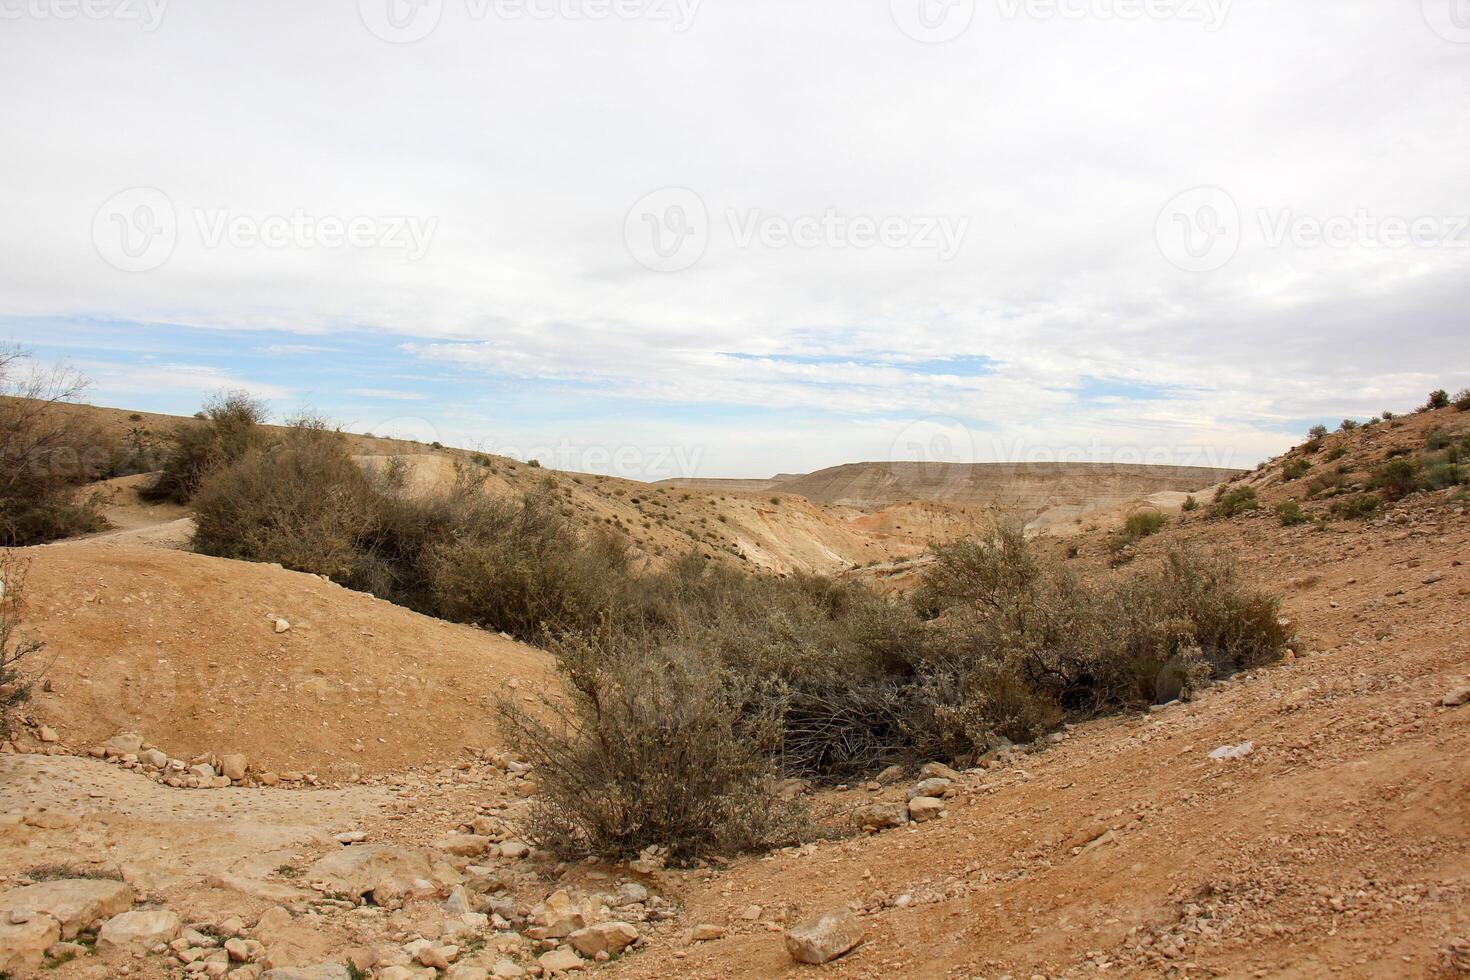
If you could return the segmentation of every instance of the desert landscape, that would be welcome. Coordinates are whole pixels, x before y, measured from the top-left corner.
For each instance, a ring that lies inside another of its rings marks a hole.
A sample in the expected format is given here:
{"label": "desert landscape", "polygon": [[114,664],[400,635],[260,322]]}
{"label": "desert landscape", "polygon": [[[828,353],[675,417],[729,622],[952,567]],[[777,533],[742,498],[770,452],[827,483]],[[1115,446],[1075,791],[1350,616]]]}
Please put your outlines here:
{"label": "desert landscape", "polygon": [[1470,974],[1470,130],[1470,0],[1346,3],[1227,0],[249,0],[0,0],[0,890],[0,980],[1449,980]]}
{"label": "desert landscape", "polygon": [[[1028,743],[995,738],[982,750],[779,784],[780,795],[803,802],[802,829],[774,850],[678,855],[651,844],[624,858],[560,858],[534,816],[548,773],[508,741],[498,702],[556,713],[556,649],[481,627],[447,622],[300,570],[197,553],[193,506],[146,500],[153,473],[81,485],[97,500],[107,528],[9,552],[16,633],[40,645],[30,699],[19,704],[0,758],[1,967],[12,976],[489,978],[590,971],[650,977],[798,976],[820,961],[833,976],[1428,975],[1467,969],[1470,897],[1470,628],[1470,504],[1462,484],[1391,491],[1386,468],[1401,459],[1426,473],[1426,455],[1470,440],[1470,412],[1448,405],[1323,435],[1251,472],[1100,475],[1097,501],[1064,482],[1053,497],[1088,516],[1058,532],[1033,520],[1029,547],[1093,580],[1164,560],[1171,547],[1197,546],[1234,555],[1250,582],[1278,597],[1287,643],[1270,661],[1120,714],[1064,718]],[[965,480],[959,499],[817,501],[785,489],[671,488],[545,471],[497,458],[481,493],[505,498],[553,480],[580,531],[614,526],[647,565],[673,563],[683,548],[756,577],[825,572],[867,582],[909,576],[884,591],[907,602],[945,547],[884,526],[896,508],[941,508],[956,541],[992,532],[998,511],[1044,480],[1027,471],[1016,486]],[[457,453],[341,437],[357,468],[374,473],[399,457],[411,494],[432,494],[454,480]],[[65,408],[89,430],[116,413]],[[160,433],[205,422],[150,418]],[[1177,502],[1158,507],[1161,480]]]}

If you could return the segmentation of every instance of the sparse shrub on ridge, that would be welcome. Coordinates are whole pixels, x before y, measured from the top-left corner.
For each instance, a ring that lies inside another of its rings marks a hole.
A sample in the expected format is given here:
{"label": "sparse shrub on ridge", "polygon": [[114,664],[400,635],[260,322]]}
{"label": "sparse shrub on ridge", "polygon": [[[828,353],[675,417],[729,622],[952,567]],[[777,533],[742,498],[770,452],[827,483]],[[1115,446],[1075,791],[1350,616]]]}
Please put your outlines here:
{"label": "sparse shrub on ridge", "polygon": [[1198,501],[1195,496],[1191,495],[1186,497],[1181,509],[1185,512],[1192,512],[1198,509],[1199,505]]}
{"label": "sparse shrub on ridge", "polygon": [[1426,404],[1422,407],[1421,411],[1428,410],[1436,410],[1448,407],[1451,401],[1448,392],[1443,389],[1438,389],[1430,393]]}
{"label": "sparse shrub on ridge", "polygon": [[1275,508],[1276,513],[1283,527],[1296,526],[1307,522],[1310,518],[1297,501],[1284,501]]}
{"label": "sparse shrub on ridge", "polygon": [[1470,411],[1470,388],[1463,388],[1454,396],[1453,403],[1459,411]]}
{"label": "sparse shrub on ridge", "polygon": [[1241,514],[1257,510],[1260,505],[1256,490],[1252,487],[1242,487],[1227,491],[1219,496],[1211,508],[1211,515],[1217,518],[1232,518]]}
{"label": "sparse shrub on ridge", "polygon": [[1380,498],[1371,494],[1358,494],[1336,500],[1331,505],[1330,510],[1333,515],[1345,519],[1365,519],[1377,512],[1381,503]]}
{"label": "sparse shrub on ridge", "polygon": [[245,391],[223,392],[211,398],[193,421],[181,424],[172,433],[162,469],[155,480],[139,493],[145,500],[183,503],[190,502],[210,474],[242,458],[265,441],[259,427],[270,417],[265,404]]}

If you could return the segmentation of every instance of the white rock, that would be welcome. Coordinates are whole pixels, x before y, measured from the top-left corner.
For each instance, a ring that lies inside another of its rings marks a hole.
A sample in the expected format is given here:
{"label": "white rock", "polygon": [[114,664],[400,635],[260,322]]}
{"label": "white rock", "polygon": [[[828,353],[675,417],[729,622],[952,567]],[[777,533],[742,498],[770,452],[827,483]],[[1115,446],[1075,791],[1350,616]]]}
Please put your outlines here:
{"label": "white rock", "polygon": [[917,823],[927,822],[941,816],[945,810],[945,805],[943,800],[931,797],[915,797],[908,802],[909,818]]}
{"label": "white rock", "polygon": [[166,944],[179,934],[181,927],[180,917],[171,911],[155,910],[125,912],[108,920],[99,932],[97,945],[99,949],[150,949],[159,944]]}
{"label": "white rock", "polygon": [[123,882],[105,879],[61,879],[28,886],[0,896],[0,907],[11,905],[44,913],[60,923],[64,940],[72,939],[98,919],[114,916],[131,909],[134,897],[132,888]]}
{"label": "white rock", "polygon": [[274,625],[274,632],[277,634],[282,634],[289,631],[292,628],[290,622],[282,618],[276,618]]}
{"label": "white rock", "polygon": [[1253,754],[1255,747],[1253,741],[1246,741],[1236,745],[1226,745],[1218,747],[1209,754],[1209,758],[1218,761],[1232,761],[1245,758]]}

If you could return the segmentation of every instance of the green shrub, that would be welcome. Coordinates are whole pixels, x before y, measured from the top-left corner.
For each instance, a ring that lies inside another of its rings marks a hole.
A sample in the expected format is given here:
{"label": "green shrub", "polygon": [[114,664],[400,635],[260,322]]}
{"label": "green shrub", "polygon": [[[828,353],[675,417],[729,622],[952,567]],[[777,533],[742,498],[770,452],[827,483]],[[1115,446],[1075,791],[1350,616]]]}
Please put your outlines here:
{"label": "green shrub", "polygon": [[1456,408],[1460,411],[1470,411],[1470,387],[1460,389],[1454,397],[1453,402]]}
{"label": "green shrub", "polygon": [[184,423],[174,430],[161,471],[153,482],[139,494],[147,500],[188,504],[211,473],[243,458],[247,453],[263,444],[265,440],[260,428],[269,415],[264,403],[245,392],[235,391],[222,393],[211,398],[194,421]]}
{"label": "green shrub", "polygon": [[1346,447],[1342,446],[1337,446],[1328,455],[1328,462],[1334,462],[1343,458],[1348,455],[1348,451]]}
{"label": "green shrub", "polygon": [[1352,419],[1344,419],[1341,423],[1339,431],[1344,432],[1349,432],[1357,429],[1360,427],[1360,423]]}
{"label": "green shrub", "polygon": [[1297,501],[1286,501],[1276,505],[1276,513],[1283,527],[1296,526],[1307,522],[1310,518]]}
{"label": "green shrub", "polygon": [[1326,425],[1319,424],[1311,427],[1309,434],[1310,440],[1319,441],[1325,438],[1328,433],[1328,429]]}
{"label": "green shrub", "polygon": [[30,356],[17,349],[0,347],[0,546],[28,546],[106,528],[97,496],[85,490],[85,483],[102,475],[111,467],[112,453],[67,405],[86,388],[86,380],[63,367],[49,371],[23,369]]}
{"label": "green shrub", "polygon": [[1241,514],[1257,510],[1259,506],[1259,500],[1256,490],[1251,487],[1241,487],[1229,491],[1218,497],[1211,509],[1211,516],[1218,518],[1232,518]]}
{"label": "green shrub", "polygon": [[1425,410],[1436,410],[1448,407],[1451,402],[1450,396],[1446,390],[1439,389],[1431,392],[1424,407]]}
{"label": "green shrub", "polygon": [[1182,505],[1182,510],[1185,512],[1192,512],[1198,509],[1199,505],[1198,500],[1192,495],[1186,497],[1186,498]]}
{"label": "green shrub", "polygon": [[1381,491],[1384,497],[1390,501],[1400,499],[1419,488],[1420,465],[1417,460],[1401,457],[1390,460],[1375,470],[1370,481],[1370,486]]}
{"label": "green shrub", "polygon": [[1334,501],[1330,508],[1332,515],[1345,519],[1365,519],[1376,513],[1382,503],[1378,497],[1370,494],[1357,494]]}
{"label": "green shrub", "polygon": [[1341,491],[1346,482],[1346,474],[1339,471],[1335,472],[1320,473],[1307,482],[1306,487],[1309,500],[1332,496]]}
{"label": "green shrub", "polygon": [[1397,417],[1397,413],[1386,410],[1381,413],[1384,420],[1390,422],[1394,421]]}
{"label": "green shrub", "polygon": [[1124,536],[1132,542],[1155,534],[1163,528],[1167,521],[1164,514],[1154,511],[1141,511],[1129,515],[1126,519],[1123,531]]}
{"label": "green shrub", "polygon": [[1282,480],[1288,482],[1296,480],[1302,477],[1312,468],[1312,464],[1304,459],[1294,459],[1286,462],[1282,468]]}

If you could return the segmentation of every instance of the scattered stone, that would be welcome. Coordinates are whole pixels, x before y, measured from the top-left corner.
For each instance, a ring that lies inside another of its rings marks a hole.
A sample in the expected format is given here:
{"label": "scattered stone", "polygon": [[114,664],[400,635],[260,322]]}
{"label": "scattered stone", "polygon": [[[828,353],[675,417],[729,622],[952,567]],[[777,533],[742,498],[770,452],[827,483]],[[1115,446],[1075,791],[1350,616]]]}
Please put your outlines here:
{"label": "scattered stone", "polygon": [[585,969],[586,963],[576,952],[569,949],[561,948],[545,953],[537,958],[542,970],[551,975]]}
{"label": "scattered stone", "polygon": [[140,763],[150,768],[160,770],[166,768],[168,764],[168,756],[162,751],[155,749],[150,749],[139,752],[138,757]]}
{"label": "scattered stone", "polygon": [[900,827],[908,822],[908,808],[904,803],[893,802],[891,803],[874,803],[857,808],[853,814],[853,821],[856,826],[878,830]]}
{"label": "scattered stone", "polygon": [[367,834],[362,831],[342,832],[333,836],[338,843],[345,845],[350,845],[364,842],[367,838]]}
{"label": "scattered stone", "polygon": [[903,766],[899,765],[891,765],[883,770],[875,777],[875,781],[883,786],[892,785],[902,781],[906,777],[906,772]]}
{"label": "scattered stone", "polygon": [[917,797],[943,797],[951,792],[952,781],[948,778],[938,777],[932,777],[920,781],[910,788],[906,797],[911,800]]}
{"label": "scattered stone", "polygon": [[437,849],[456,856],[474,858],[485,854],[489,849],[492,843],[489,838],[471,834],[450,834],[440,840],[434,845]]}
{"label": "scattered stone", "polygon": [[908,817],[916,823],[923,823],[940,817],[945,811],[944,801],[938,798],[921,796],[911,799],[908,803]]}
{"label": "scattered stone", "polygon": [[922,766],[919,773],[921,779],[940,778],[954,781],[960,779],[960,774],[948,766],[937,762],[930,762]]}
{"label": "scattered stone", "polygon": [[502,980],[518,980],[526,975],[526,971],[512,960],[503,959],[496,962],[492,970],[493,976]]}
{"label": "scattered stone", "polygon": [[339,964],[320,964],[310,967],[266,970],[261,976],[261,980],[352,980],[346,966]]}
{"label": "scattered stone", "polygon": [[304,874],[305,880],[324,891],[358,898],[376,890],[385,883],[390,883],[405,892],[412,892],[415,879],[431,879],[433,872],[428,856],[419,850],[370,844],[339,849],[314,863]]}
{"label": "scattered stone", "polygon": [[530,855],[531,849],[527,844],[517,841],[507,841],[500,845],[501,856],[505,858],[513,860],[524,859]]}
{"label": "scattered stone", "polygon": [[220,757],[221,770],[219,774],[233,781],[240,781],[245,778],[247,770],[247,757],[242,754],[231,754]]}
{"label": "scattered stone", "polygon": [[828,912],[815,919],[804,922],[788,930],[784,935],[788,952],[796,962],[815,965],[825,964],[844,955],[864,942],[864,933],[861,923],[850,911],[843,909]]}
{"label": "scattered stone", "polygon": [[115,916],[107,921],[99,932],[97,945],[99,949],[145,950],[161,944],[167,944],[179,934],[181,927],[180,917],[171,911],[155,910],[151,911],[129,911]]}
{"label": "scattered stone", "polygon": [[1226,745],[1218,747],[1209,754],[1209,758],[1218,761],[1234,761],[1248,757],[1256,750],[1253,741],[1246,741],[1236,745]]}
{"label": "scattered stone", "polygon": [[695,942],[703,942],[716,940],[722,938],[725,934],[725,928],[709,923],[702,923],[695,926],[691,933],[691,940]]}
{"label": "scattered stone", "polygon": [[1464,686],[1451,691],[1443,696],[1440,703],[1442,707],[1459,707],[1470,703],[1470,686]]}
{"label": "scattered stone", "polygon": [[638,930],[629,923],[617,921],[595,924],[571,933],[567,938],[570,945],[584,956],[595,957],[600,953],[616,956],[639,939]]}
{"label": "scattered stone", "polygon": [[32,917],[25,923],[0,923],[0,973],[16,973],[39,966],[48,948],[59,941],[61,932],[59,923],[48,916],[38,915]]}
{"label": "scattered stone", "polygon": [[292,627],[290,622],[283,618],[277,618],[274,623],[274,633],[281,634],[288,632]]}
{"label": "scattered stone", "polygon": [[39,738],[42,743],[56,743],[60,741],[59,736],[55,729],[44,725],[39,728]]}
{"label": "scattered stone", "polygon": [[119,755],[135,755],[139,753],[145,741],[140,736],[133,734],[120,734],[110,739],[103,748],[112,751]]}

